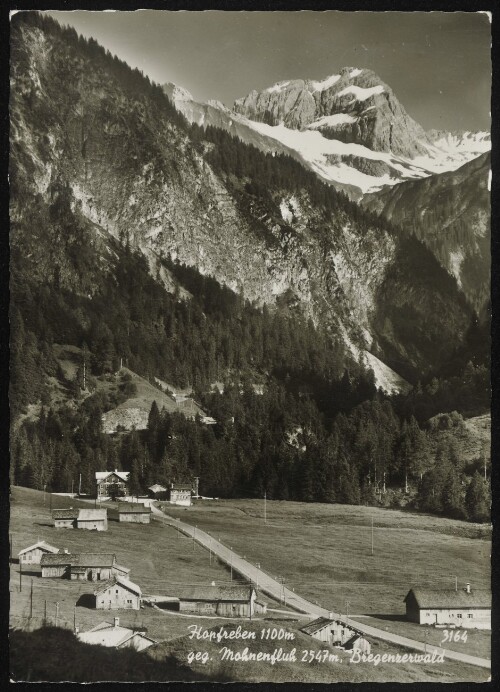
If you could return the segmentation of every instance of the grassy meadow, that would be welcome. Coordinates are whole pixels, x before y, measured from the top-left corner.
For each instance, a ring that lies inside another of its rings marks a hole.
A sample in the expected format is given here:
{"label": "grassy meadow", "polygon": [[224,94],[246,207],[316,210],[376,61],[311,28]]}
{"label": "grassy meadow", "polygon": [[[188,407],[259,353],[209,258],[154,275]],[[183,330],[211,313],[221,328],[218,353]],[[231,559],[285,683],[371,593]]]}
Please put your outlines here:
{"label": "grassy meadow", "polygon": [[[422,641],[423,633],[419,625],[406,622],[404,598],[411,587],[421,585],[438,588],[455,588],[455,575],[460,589],[469,581],[473,588],[490,588],[490,527],[460,521],[399,511],[359,506],[333,505],[274,501],[266,503],[267,523],[264,523],[264,500],[201,501],[190,508],[164,508],[168,513],[203,529],[273,576],[284,576],[286,586],[324,607],[350,616],[369,615],[381,620],[374,624]],[[475,655],[488,657],[490,649],[490,632],[469,631],[467,644],[452,642],[448,647]],[[443,631],[429,629],[429,641],[437,645],[443,640]],[[371,552],[372,533],[371,525],[373,517],[373,556]]]}
{"label": "grassy meadow", "polygon": [[[350,615],[369,613],[393,619],[372,623],[411,636],[418,636],[400,619],[404,609],[401,601],[409,585],[404,582],[418,569],[429,575],[433,570],[422,568],[422,558],[427,552],[436,574],[448,579],[453,569],[468,567],[467,577],[473,584],[488,572],[488,537],[482,528],[453,521],[364,508],[276,502],[267,502],[267,525],[263,521],[261,501],[206,501],[189,508],[170,508],[170,513],[204,529],[275,576],[284,574],[287,585],[325,606],[342,611],[343,597],[349,600]],[[82,631],[118,615],[122,625],[142,628],[160,642],[143,654],[156,665],[145,667],[145,679],[165,679],[167,669],[185,679],[282,682],[383,681],[403,682],[486,681],[489,671],[453,661],[442,664],[349,664],[347,656],[342,663],[300,662],[302,650],[340,652],[297,631],[305,621],[298,615],[269,612],[265,620],[249,622],[214,618],[190,617],[146,607],[138,611],[98,611],[88,607],[85,597],[92,593],[96,584],[58,579],[42,579],[38,568],[23,574],[21,592],[19,588],[19,564],[11,564],[11,625],[15,632],[42,627],[46,601],[49,625],[54,625],[58,602],[58,624],[70,629],[75,622]],[[119,524],[114,508],[109,510],[109,531],[91,532],[54,528],[51,522],[49,496],[37,491],[16,487],[12,490],[10,530],[14,560],[19,550],[41,539],[70,551],[115,552],[118,562],[131,569],[130,578],[141,586],[144,595],[165,594],[178,584],[222,583],[230,581],[227,568],[210,559],[207,551],[156,519],[149,525]],[[296,646],[299,661],[279,663],[221,661],[221,644],[190,640],[188,626],[195,624],[207,629],[241,627],[259,632],[262,627],[282,627],[295,635],[294,641],[231,642],[233,651],[241,651],[248,644],[251,651],[271,651],[281,646],[285,652]],[[18,679],[24,679],[23,665],[25,646],[33,647],[38,663],[31,670],[32,679],[58,679],[49,645],[37,636],[10,638],[23,646],[23,654],[13,652]],[[92,667],[92,651],[67,639],[58,654],[67,646],[78,654],[79,666],[60,679],[85,680],[85,671]],[[468,653],[486,656],[488,633],[470,633]],[[388,643],[372,640],[372,653],[408,653]],[[52,496],[52,507],[91,506],[72,498]],[[210,654],[206,663],[188,661],[188,654],[194,650]],[[365,522],[374,516],[374,556],[370,556],[371,526]],[[33,583],[33,618],[29,622],[31,586]],[[402,543],[412,540],[403,555]],[[281,608],[267,599],[271,608]]]}

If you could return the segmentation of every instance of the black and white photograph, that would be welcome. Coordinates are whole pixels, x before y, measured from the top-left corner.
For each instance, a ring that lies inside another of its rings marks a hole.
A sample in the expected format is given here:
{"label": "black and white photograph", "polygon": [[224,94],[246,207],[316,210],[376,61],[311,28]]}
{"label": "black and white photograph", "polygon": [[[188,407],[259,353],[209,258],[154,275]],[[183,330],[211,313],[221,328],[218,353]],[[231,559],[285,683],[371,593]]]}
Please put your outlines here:
{"label": "black and white photograph", "polygon": [[10,367],[9,676],[14,682],[393,683],[479,683],[491,680],[491,163],[492,15],[489,11],[348,11],[331,9],[320,11],[124,9],[87,10],[17,9],[9,13],[9,281]]}

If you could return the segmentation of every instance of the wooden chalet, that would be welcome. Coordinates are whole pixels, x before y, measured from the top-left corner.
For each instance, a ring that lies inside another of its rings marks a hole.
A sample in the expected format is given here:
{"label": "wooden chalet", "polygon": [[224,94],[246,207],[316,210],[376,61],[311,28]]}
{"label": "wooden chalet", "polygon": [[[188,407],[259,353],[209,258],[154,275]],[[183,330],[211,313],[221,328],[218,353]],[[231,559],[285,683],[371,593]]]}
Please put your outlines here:
{"label": "wooden chalet", "polygon": [[82,529],[101,531],[106,531],[108,528],[107,509],[103,508],[95,508],[91,509],[80,509],[77,519],[77,528]]}
{"label": "wooden chalet", "polygon": [[93,592],[96,600],[95,608],[99,609],[130,609],[139,610],[141,601],[141,588],[129,580],[116,575]]}
{"label": "wooden chalet", "polygon": [[119,622],[119,618],[115,617],[113,623],[103,622],[86,632],[81,633],[77,632],[77,638],[81,641],[85,643],[110,647],[118,649],[125,648],[130,648],[141,651],[158,642],[148,636],[145,631],[134,630],[120,626]]}
{"label": "wooden chalet", "polygon": [[24,566],[31,565],[40,564],[41,559],[44,554],[55,554],[59,553],[59,549],[42,540],[20,551],[18,555],[20,564]]}
{"label": "wooden chalet", "polygon": [[473,590],[468,583],[464,589],[449,589],[411,588],[404,600],[406,607],[406,615],[408,620],[422,624],[440,626],[452,626],[474,629],[491,629],[491,590]]}
{"label": "wooden chalet", "polygon": [[358,650],[364,653],[369,653],[371,649],[371,645],[361,632],[347,622],[330,618],[320,617],[300,628],[300,631],[320,641],[349,650]]}
{"label": "wooden chalet", "polygon": [[255,589],[249,586],[197,586],[195,587],[187,587],[179,589],[175,596],[169,599],[171,608],[184,612],[188,612],[206,615],[216,615],[228,617],[251,617],[256,613],[255,602],[257,597]]}
{"label": "wooden chalet", "polygon": [[119,471],[115,469],[115,471],[96,472],[95,476],[96,482],[96,495],[97,499],[101,499],[111,497],[122,497],[128,495],[129,472]]}
{"label": "wooden chalet", "polygon": [[59,509],[53,510],[52,514],[55,528],[74,528],[101,531],[106,531],[108,528],[107,509],[103,508],[87,509]]}
{"label": "wooden chalet", "polygon": [[151,520],[151,507],[141,503],[132,503],[124,502],[118,504],[119,522],[125,522],[149,524]]}
{"label": "wooden chalet", "polygon": [[56,509],[52,511],[52,515],[54,522],[54,526],[57,528],[76,528],[77,524],[77,520],[79,513],[79,509],[68,508],[70,509]]}
{"label": "wooden chalet", "polygon": [[42,569],[42,577],[55,578],[67,578],[72,580],[91,581],[108,580],[114,576],[128,577],[130,570],[116,563],[116,555],[105,553],[82,553],[78,554],[62,553],[57,554],[46,554],[42,556],[40,564]]}

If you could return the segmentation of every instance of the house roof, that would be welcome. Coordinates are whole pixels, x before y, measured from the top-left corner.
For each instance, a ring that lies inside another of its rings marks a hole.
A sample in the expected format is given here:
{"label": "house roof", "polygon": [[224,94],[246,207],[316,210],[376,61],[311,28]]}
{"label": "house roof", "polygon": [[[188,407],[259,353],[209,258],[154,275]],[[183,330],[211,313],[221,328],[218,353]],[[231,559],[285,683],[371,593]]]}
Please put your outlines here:
{"label": "house roof", "polygon": [[352,624],[339,620],[332,619],[330,618],[320,617],[315,620],[300,628],[300,631],[310,635],[314,634],[319,631],[327,627],[329,627],[335,624],[339,624],[346,628],[350,631],[357,636],[361,636],[361,632],[355,628],[350,625]]}
{"label": "house roof", "polygon": [[142,639],[149,640],[153,645],[156,641],[147,636],[144,631],[136,631],[120,626],[116,626],[106,622],[102,622],[91,630],[77,635],[79,640],[85,643],[92,644],[98,644],[110,647],[118,647],[122,646],[130,639],[135,636],[139,636]]}
{"label": "house roof", "polygon": [[463,589],[456,590],[450,589],[412,588],[404,599],[405,603],[412,593],[419,608],[491,608],[491,590],[471,590],[470,593]]}
{"label": "house roof", "polygon": [[77,519],[79,514],[79,509],[55,509],[52,513],[53,519]]}
{"label": "house roof", "polygon": [[94,591],[94,595],[97,595],[106,591],[113,586],[118,585],[139,596],[141,596],[142,592],[139,586],[135,584],[129,580],[123,577],[118,576],[114,576],[113,578],[104,583],[98,588]]}
{"label": "house roof", "polygon": [[77,554],[61,553],[56,554],[46,554],[42,555],[41,562],[41,566],[54,566],[69,565],[72,567],[112,567],[115,563],[116,558],[114,554],[84,553]]}
{"label": "house roof", "polygon": [[114,569],[128,574],[130,572],[130,568],[125,567],[115,563],[114,565]]}
{"label": "house roof", "polygon": [[192,489],[192,485],[190,484],[177,484],[173,483],[171,487],[171,490],[180,491],[178,490],[185,491],[191,491]]}
{"label": "house roof", "polygon": [[59,549],[54,547],[42,540],[22,550],[18,554],[19,556],[29,552],[37,548],[44,550],[50,553],[58,553]]}
{"label": "house roof", "polygon": [[154,493],[162,492],[166,492],[167,488],[159,484],[154,484],[147,489],[151,491]]}
{"label": "house roof", "polygon": [[146,506],[142,503],[130,503],[124,502],[119,504],[118,509],[119,513],[151,513],[151,509],[150,506]]}
{"label": "house roof", "polygon": [[315,620],[300,628],[300,632],[301,631],[307,634],[312,634],[317,632],[321,630],[330,625],[334,624],[333,620],[324,617],[320,617]]}
{"label": "house roof", "polygon": [[107,519],[107,508],[101,509],[79,509],[78,521],[101,521]]}
{"label": "house roof", "polygon": [[95,476],[97,483],[106,479],[111,475],[115,475],[121,480],[126,482],[129,478],[129,472],[115,470],[113,471],[95,472]]}
{"label": "house roof", "polygon": [[208,601],[228,601],[249,602],[252,592],[255,593],[254,587],[240,586],[196,586],[194,587],[180,587],[176,592],[176,596],[181,600]]}

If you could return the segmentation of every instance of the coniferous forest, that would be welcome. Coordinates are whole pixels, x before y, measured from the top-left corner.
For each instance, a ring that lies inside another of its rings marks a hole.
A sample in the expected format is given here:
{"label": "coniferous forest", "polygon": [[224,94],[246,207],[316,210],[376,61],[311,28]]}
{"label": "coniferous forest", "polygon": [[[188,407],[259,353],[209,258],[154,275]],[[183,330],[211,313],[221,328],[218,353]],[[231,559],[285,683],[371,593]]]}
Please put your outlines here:
{"label": "coniferous forest", "polygon": [[[167,254],[160,260],[174,287],[168,291],[124,232],[104,245],[75,204],[64,180],[52,185],[50,203],[40,197],[23,198],[24,191],[13,170],[11,193],[27,211],[11,223],[11,483],[67,493],[81,476],[83,491],[93,492],[95,471],[115,468],[130,471],[131,492],[140,494],[152,484],[200,478],[201,494],[218,497],[266,497],[273,499],[407,507],[421,511],[482,522],[489,520],[489,465],[483,457],[465,460],[456,446],[466,418],[487,412],[490,404],[489,325],[471,313],[470,328],[446,365],[419,375],[415,368],[407,369],[413,386],[407,394],[388,395],[376,387],[373,372],[357,361],[333,332],[291,305],[261,306]],[[365,225],[377,224],[398,238],[398,229],[362,211],[357,205],[325,185],[293,159],[267,156],[214,128],[189,127],[158,87],[97,45],[33,12],[25,21],[76,43],[80,51],[101,63],[135,95],[154,100],[176,127],[188,134],[193,149],[206,152],[207,162],[233,180],[243,208],[248,198],[258,197],[261,204],[274,204],[270,190],[283,187],[292,193],[306,188],[310,201],[324,211],[325,219],[340,212]],[[162,409],[153,401],[146,430],[124,430],[112,435],[103,432],[102,415],[134,395],[134,385],[120,368],[122,364],[154,385],[155,377],[193,390],[193,397],[217,424],[211,426]],[[54,244],[66,262],[43,282],[31,272],[29,244]],[[466,303],[454,280],[426,256],[429,282],[456,294]],[[77,371],[69,378],[56,355],[56,345],[74,346]],[[414,259],[427,251],[415,236],[400,241]],[[223,383],[222,393],[212,384]]]}

